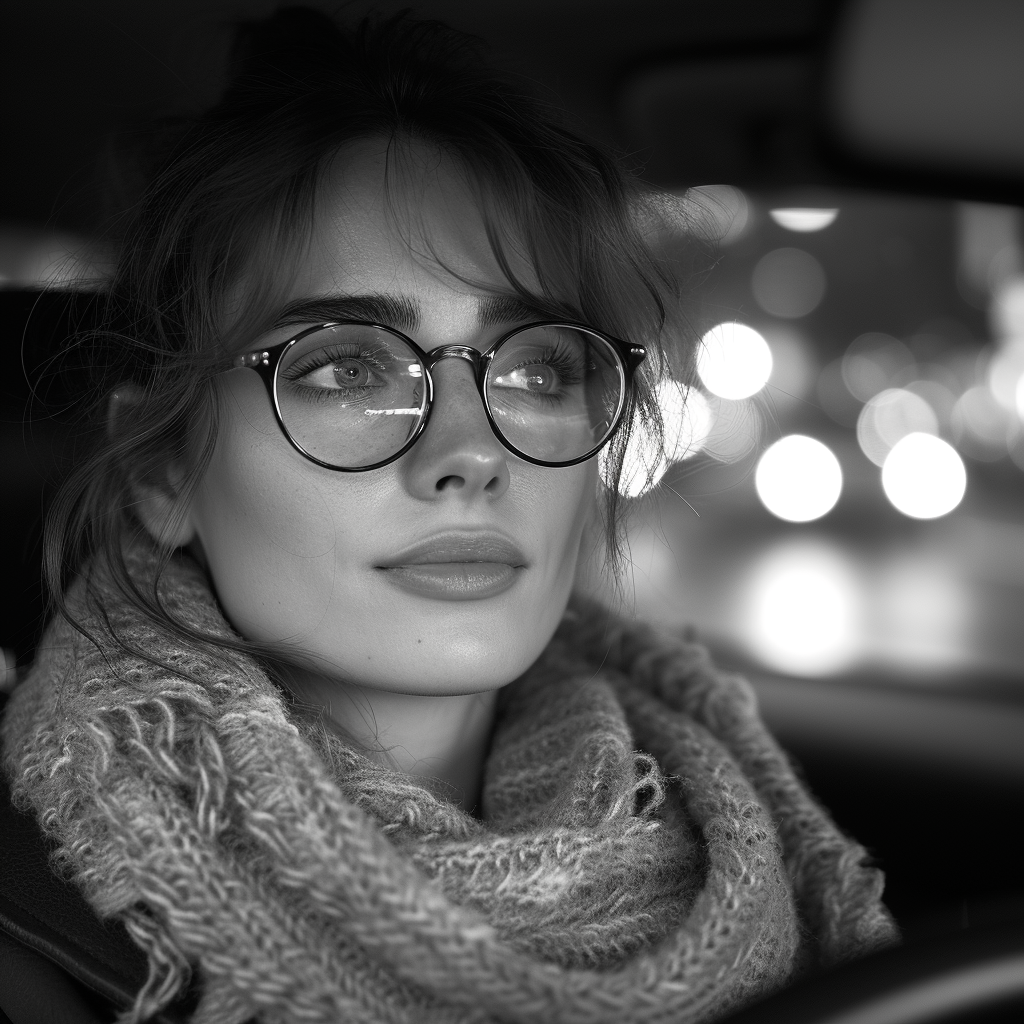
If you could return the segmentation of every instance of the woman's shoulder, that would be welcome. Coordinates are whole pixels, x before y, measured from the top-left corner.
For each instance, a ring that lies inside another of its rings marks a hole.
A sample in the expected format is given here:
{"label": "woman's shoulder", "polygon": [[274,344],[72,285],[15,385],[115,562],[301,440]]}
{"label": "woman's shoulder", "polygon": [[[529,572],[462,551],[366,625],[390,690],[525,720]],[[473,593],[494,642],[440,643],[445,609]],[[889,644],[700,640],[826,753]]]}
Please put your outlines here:
{"label": "woman's shoulder", "polygon": [[[5,868],[0,874],[0,1008],[14,1024],[22,1020],[98,1022],[112,1019],[116,1010],[128,1007],[147,975],[146,959],[121,926],[102,923],[76,889],[49,869],[50,848],[35,819],[14,807],[6,774],[0,770],[0,862]],[[6,703],[5,695],[0,694],[0,718]]]}

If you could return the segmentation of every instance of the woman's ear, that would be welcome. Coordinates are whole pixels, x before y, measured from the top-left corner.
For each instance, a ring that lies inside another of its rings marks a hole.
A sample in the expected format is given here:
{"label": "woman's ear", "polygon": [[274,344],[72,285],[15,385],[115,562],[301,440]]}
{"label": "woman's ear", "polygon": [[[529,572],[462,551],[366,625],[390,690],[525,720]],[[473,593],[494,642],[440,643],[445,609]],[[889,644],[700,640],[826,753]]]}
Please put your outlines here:
{"label": "woman's ear", "polygon": [[[155,542],[162,547],[178,548],[189,544],[195,539],[196,533],[190,517],[190,506],[185,493],[185,469],[176,461],[170,460],[157,472],[144,477],[132,475],[131,486],[135,513]],[[108,404],[107,429],[109,435],[115,436],[128,413],[145,399],[142,389],[133,384],[123,384],[112,393]]]}

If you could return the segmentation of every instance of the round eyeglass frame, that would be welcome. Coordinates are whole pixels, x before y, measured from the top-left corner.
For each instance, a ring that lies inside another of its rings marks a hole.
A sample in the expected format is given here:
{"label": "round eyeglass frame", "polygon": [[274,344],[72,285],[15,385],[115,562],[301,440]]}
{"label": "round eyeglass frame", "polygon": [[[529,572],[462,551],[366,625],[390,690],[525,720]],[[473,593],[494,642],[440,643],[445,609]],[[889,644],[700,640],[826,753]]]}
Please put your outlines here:
{"label": "round eyeglass frame", "polygon": [[[278,344],[239,355],[233,361],[233,367],[251,368],[259,374],[265,385],[278,424],[289,443],[303,456],[318,466],[338,472],[365,472],[383,467],[397,460],[413,446],[425,430],[433,410],[434,388],[430,369],[443,358],[463,358],[473,365],[476,384],[488,422],[494,435],[505,448],[520,459],[535,465],[556,468],[577,465],[592,457],[611,440],[622,421],[629,397],[634,373],[646,357],[646,348],[613,337],[584,324],[563,320],[537,321],[518,326],[501,337],[485,353],[463,345],[442,346],[427,353],[410,338],[395,328],[370,321],[345,319],[317,324]],[[282,416],[277,391],[277,370],[285,354],[291,347],[315,332],[347,325],[367,327],[388,332],[410,347],[423,365],[427,391],[424,413],[417,427],[402,448],[386,459],[366,466],[344,467],[325,462],[304,449],[292,436]],[[487,369],[498,350],[518,334],[539,327],[563,327],[582,331],[603,341],[616,353],[620,382],[619,403],[606,436],[586,454],[571,460],[554,462],[537,459],[517,449],[501,432],[492,414],[485,389]]]}

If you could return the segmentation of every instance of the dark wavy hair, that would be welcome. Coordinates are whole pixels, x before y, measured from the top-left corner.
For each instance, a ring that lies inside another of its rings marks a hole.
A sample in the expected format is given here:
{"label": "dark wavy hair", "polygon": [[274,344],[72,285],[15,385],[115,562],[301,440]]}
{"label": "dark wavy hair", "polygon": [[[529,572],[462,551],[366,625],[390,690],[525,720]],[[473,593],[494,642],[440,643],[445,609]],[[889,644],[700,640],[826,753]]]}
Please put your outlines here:
{"label": "dark wavy hair", "polygon": [[[144,529],[133,512],[133,484],[158,478],[171,459],[188,465],[185,491],[198,485],[213,448],[218,422],[211,378],[225,368],[224,356],[266,330],[283,293],[282,270],[312,234],[319,183],[341,147],[358,139],[381,138],[396,148],[413,141],[430,144],[463,167],[483,216],[490,244],[507,281],[507,292],[647,347],[651,355],[638,377],[628,416],[605,456],[603,511],[611,562],[621,556],[621,501],[616,487],[628,438],[639,423],[660,444],[661,425],[653,388],[666,366],[685,378],[689,359],[674,281],[646,241],[657,232],[657,201],[624,167],[567,127],[560,116],[514,81],[489,69],[474,40],[439,23],[405,16],[365,19],[349,29],[310,9],[290,8],[238,27],[227,89],[218,104],[200,116],[165,123],[145,137],[145,187],[123,217],[118,263],[107,292],[102,327],[77,341],[78,363],[94,371],[92,418],[99,440],[68,477],[50,509],[44,545],[44,575],[56,611],[69,616],[63,596],[69,577],[100,556],[117,584],[157,624],[176,629],[154,593],[140,593],[124,565],[123,543]],[[124,404],[113,431],[103,429],[112,392],[129,381],[143,400]],[[531,271],[529,283],[516,274],[524,257]]]}

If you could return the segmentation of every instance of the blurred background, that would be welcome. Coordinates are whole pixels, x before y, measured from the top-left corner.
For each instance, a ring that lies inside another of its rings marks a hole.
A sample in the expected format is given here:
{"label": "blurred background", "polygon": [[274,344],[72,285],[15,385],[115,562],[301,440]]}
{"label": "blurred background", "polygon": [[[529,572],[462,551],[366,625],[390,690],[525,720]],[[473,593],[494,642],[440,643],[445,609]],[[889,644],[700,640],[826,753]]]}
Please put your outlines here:
{"label": "blurred background", "polygon": [[700,387],[676,422],[682,451],[647,498],[631,539],[635,601],[644,614],[674,624],[688,622],[737,663],[798,676],[868,675],[916,685],[989,687],[1016,693],[1024,660],[1024,396],[1024,271],[1021,212],[1015,207],[839,190],[773,194],[714,184],[686,192],[680,233],[715,234],[720,250],[697,294],[693,318],[705,342],[698,363]]}
{"label": "blurred background", "polygon": [[[1002,0],[895,0],[844,4],[820,0],[631,0],[388,0],[316,5],[348,15],[410,7],[484,37],[497,60],[571,112],[585,132],[616,147],[664,194],[669,226],[657,242],[685,271],[688,323],[702,342],[697,381],[667,387],[661,397],[673,458],[661,464],[638,442],[625,486],[632,505],[629,572],[615,598],[669,629],[693,629],[725,666],[741,670],[755,682],[766,717],[842,824],[868,845],[889,873],[889,900],[910,930],[960,926],[998,906],[1023,908],[1014,836],[1024,788],[1024,203],[1023,133],[998,127],[1023,122],[1004,104],[1024,102],[1024,24]],[[39,365],[88,313],[111,261],[109,187],[140,126],[156,115],[201,109],[218,96],[231,21],[268,12],[272,1],[39,0],[6,8],[0,39],[0,141],[0,447],[7,525],[0,535],[5,586],[1,643],[27,664],[40,626],[39,535],[46,503],[75,449],[75,420],[33,397]],[[932,122],[911,107],[903,125],[885,120],[925,80],[949,138],[913,136]],[[888,49],[858,58],[857,31],[892,14],[874,33]],[[866,110],[888,133],[867,131],[849,112]],[[943,56],[966,38],[975,54]],[[64,382],[59,404],[75,399],[74,382]],[[975,140],[975,125],[991,122],[988,138]]]}

